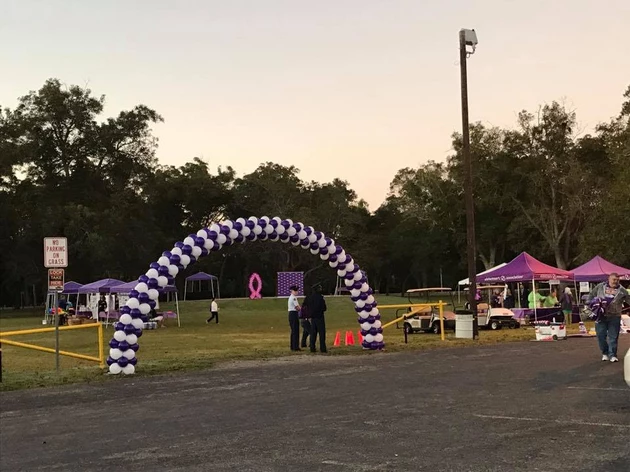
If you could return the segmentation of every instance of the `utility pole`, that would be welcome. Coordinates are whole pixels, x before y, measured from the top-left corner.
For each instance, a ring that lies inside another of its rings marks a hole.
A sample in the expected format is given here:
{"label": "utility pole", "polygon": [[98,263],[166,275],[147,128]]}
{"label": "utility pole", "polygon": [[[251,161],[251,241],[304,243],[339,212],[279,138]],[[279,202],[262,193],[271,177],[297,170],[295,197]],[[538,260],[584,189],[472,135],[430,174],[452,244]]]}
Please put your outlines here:
{"label": "utility pole", "polygon": [[[467,79],[467,55],[474,53],[477,43],[475,30],[461,29],[459,33],[460,53],[461,88],[462,114],[462,126],[464,177],[464,191],[466,212],[467,234],[467,255],[469,286],[469,299],[470,309],[473,313],[473,338],[478,340],[479,334],[476,296],[476,246],[472,166],[470,148]],[[472,52],[467,51],[467,46],[472,46]]]}

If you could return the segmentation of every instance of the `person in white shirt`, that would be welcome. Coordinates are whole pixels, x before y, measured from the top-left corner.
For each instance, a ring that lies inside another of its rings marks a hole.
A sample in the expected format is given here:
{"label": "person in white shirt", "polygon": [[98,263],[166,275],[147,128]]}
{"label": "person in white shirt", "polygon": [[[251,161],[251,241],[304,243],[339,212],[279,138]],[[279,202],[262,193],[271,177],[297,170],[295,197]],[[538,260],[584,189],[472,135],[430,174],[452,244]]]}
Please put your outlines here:
{"label": "person in white shirt", "polygon": [[288,300],[288,315],[290,330],[290,347],[291,351],[301,351],[299,344],[299,325],[300,327],[299,314],[300,306],[297,299],[298,291],[298,287],[294,285],[290,287],[290,296]]}
{"label": "person in white shirt", "polygon": [[211,317],[206,320],[206,323],[210,323],[213,319],[215,319],[217,325],[219,322],[219,310],[218,305],[214,298],[212,298],[210,310],[211,314]]}

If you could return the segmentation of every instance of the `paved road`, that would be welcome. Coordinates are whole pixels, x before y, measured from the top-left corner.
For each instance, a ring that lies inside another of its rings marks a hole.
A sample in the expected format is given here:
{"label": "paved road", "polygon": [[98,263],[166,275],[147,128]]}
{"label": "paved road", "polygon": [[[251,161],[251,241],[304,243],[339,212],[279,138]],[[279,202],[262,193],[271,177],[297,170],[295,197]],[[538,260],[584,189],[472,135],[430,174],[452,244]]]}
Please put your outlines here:
{"label": "paved road", "polygon": [[[0,470],[8,471],[260,471],[511,471],[630,471],[630,391],[623,381],[621,364],[600,363],[594,338],[551,343],[524,343],[410,353],[320,357],[303,356],[265,362],[246,363],[196,373],[165,377],[122,379],[102,384],[2,394]],[[623,353],[630,345],[630,335],[622,339]]]}

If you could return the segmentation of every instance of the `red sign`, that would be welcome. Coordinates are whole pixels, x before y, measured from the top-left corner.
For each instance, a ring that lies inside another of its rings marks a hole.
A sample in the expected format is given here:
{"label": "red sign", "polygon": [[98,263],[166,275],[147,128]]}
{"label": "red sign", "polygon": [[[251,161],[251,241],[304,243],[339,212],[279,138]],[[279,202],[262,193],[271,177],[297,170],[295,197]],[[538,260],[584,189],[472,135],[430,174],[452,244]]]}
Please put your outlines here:
{"label": "red sign", "polygon": [[65,279],[64,269],[48,269],[48,290],[53,291],[62,291],[64,286],[64,277]]}

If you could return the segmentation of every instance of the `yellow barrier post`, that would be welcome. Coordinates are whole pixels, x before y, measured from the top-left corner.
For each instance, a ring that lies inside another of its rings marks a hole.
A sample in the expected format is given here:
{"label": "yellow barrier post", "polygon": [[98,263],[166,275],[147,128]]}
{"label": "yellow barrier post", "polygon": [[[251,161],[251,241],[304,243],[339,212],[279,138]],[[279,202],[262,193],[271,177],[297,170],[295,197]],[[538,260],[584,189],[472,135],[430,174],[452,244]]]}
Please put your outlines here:
{"label": "yellow barrier post", "polygon": [[443,304],[441,300],[439,300],[439,309],[440,327],[441,341],[445,341],[444,325],[443,308]]}
{"label": "yellow barrier post", "polygon": [[102,323],[98,323],[98,327],[97,332],[98,338],[99,360],[99,367],[103,368],[105,367],[103,343],[103,328]]}

